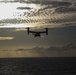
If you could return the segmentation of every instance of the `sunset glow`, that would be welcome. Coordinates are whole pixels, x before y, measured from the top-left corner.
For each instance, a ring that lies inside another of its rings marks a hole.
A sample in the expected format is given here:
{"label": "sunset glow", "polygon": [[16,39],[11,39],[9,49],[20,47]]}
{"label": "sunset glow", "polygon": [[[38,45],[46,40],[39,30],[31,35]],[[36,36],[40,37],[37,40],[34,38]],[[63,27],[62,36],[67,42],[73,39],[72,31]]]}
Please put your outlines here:
{"label": "sunset glow", "polygon": [[0,0],[0,57],[55,57],[60,56],[58,57],[65,56],[76,56],[76,0]]}

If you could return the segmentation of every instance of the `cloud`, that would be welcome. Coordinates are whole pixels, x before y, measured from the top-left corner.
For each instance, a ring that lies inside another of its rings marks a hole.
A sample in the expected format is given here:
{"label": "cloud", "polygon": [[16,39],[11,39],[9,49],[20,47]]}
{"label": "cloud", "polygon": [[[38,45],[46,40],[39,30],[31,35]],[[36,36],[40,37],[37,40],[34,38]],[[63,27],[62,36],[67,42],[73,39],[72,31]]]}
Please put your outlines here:
{"label": "cloud", "polygon": [[37,50],[41,51],[39,50],[50,51],[65,51],[76,50],[76,46],[74,44],[70,43],[71,44],[68,44],[64,46],[61,47],[51,46],[47,48],[40,47],[36,46],[37,47],[32,48],[32,50]]}
{"label": "cloud", "polygon": [[16,19],[2,19],[4,20],[0,20],[0,24],[14,24],[23,23],[28,22],[26,20]]}
{"label": "cloud", "polygon": [[0,37],[0,40],[10,40],[14,39],[14,37]]}
{"label": "cloud", "polygon": [[0,2],[17,2],[19,1],[13,0],[0,0]]}
{"label": "cloud", "polygon": [[14,51],[25,51],[29,49],[25,49],[21,48]]}
{"label": "cloud", "polygon": [[[76,46],[70,43],[71,44],[69,44],[65,46],[59,47],[53,46],[47,47],[49,48],[39,47],[38,46],[31,48],[33,49],[21,49],[23,48],[15,50],[18,52],[19,50],[19,52],[23,52],[25,53],[23,54],[28,53],[29,57],[30,55],[35,57],[35,56],[42,57],[60,57],[58,56],[62,57],[66,57],[67,56],[68,57],[73,56],[71,57],[76,56]],[[33,55],[33,54],[34,54],[35,55]]]}
{"label": "cloud", "polygon": [[[26,12],[26,11],[20,14],[19,12],[19,16],[22,16],[18,18],[17,17],[12,19],[13,18],[4,19],[0,20],[0,27],[16,27],[17,25],[21,27],[21,26],[26,27],[25,25],[27,24],[28,27],[32,27],[30,26],[34,27],[38,27],[42,28],[41,27],[43,28],[48,27],[46,28],[58,27],[71,26],[75,25],[73,26],[76,26],[76,15],[75,17],[76,13],[76,4],[74,1],[73,3],[70,1],[56,0],[58,1],[54,0],[56,1],[50,0],[45,1],[47,0],[27,0],[29,1],[25,0],[21,0],[23,1],[20,0],[20,3],[21,2],[25,2],[23,3],[28,2],[30,2],[29,4],[29,6],[32,1],[33,3],[34,1],[34,5],[37,7],[34,7],[31,9],[30,10],[31,6],[22,8],[20,8],[25,10],[26,8],[27,10],[30,9],[29,12]],[[18,1],[18,0],[12,0],[14,1]],[[14,24],[16,25],[11,25]],[[20,12],[22,12],[21,10]],[[19,25],[20,24],[22,25]]]}
{"label": "cloud", "polygon": [[14,50],[17,51],[47,51],[45,52],[50,51],[50,52],[53,51],[57,51],[55,52],[62,51],[60,52],[69,51],[67,52],[72,51],[76,51],[76,46],[74,44],[70,43],[69,44],[62,46],[59,47],[55,46],[50,46],[46,48],[46,47],[39,46],[35,46],[35,47],[28,49],[30,48],[24,49],[26,48],[21,48]]}
{"label": "cloud", "polygon": [[65,6],[57,7],[55,11],[58,13],[67,13],[76,12],[76,6],[74,6],[73,4],[69,6]]}
{"label": "cloud", "polygon": [[[67,45],[61,47],[51,46],[47,48],[37,46],[30,49],[25,49],[21,48],[14,50],[0,50],[0,57],[76,57],[76,46],[73,44],[71,43]],[[3,54],[3,52],[4,52],[4,53]]]}
{"label": "cloud", "polygon": [[24,28],[17,28],[13,31],[26,31],[28,29]]}
{"label": "cloud", "polygon": [[76,8],[75,3],[73,3],[66,1],[68,2],[60,1],[51,1],[51,2],[46,4],[46,2],[43,2],[45,3],[41,5],[41,9],[40,7],[37,11],[32,12],[28,14],[29,17],[33,17],[32,20],[28,21],[31,23],[38,24],[39,26],[39,24],[43,27],[44,25],[44,28],[46,24],[47,27],[53,28],[51,27],[59,27],[70,26],[74,26],[72,25],[76,26],[76,15],[75,17],[76,13]]}
{"label": "cloud", "polygon": [[[24,3],[22,2],[32,3],[30,2],[34,3],[38,3],[43,2],[44,3],[48,3],[52,1],[67,1],[65,0],[46,0],[48,1],[44,0],[0,0],[0,2],[17,2]],[[68,3],[68,1],[75,2],[76,0],[67,0]]]}
{"label": "cloud", "polygon": [[19,7],[16,9],[25,10],[26,9],[27,10],[31,10],[31,8],[29,7]]}

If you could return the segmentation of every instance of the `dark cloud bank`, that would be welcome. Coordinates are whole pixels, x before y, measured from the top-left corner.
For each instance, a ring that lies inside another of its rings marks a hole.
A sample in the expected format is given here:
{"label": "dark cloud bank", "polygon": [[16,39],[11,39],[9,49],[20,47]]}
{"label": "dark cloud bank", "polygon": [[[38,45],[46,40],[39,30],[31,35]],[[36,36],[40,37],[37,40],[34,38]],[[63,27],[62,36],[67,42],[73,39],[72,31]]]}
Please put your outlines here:
{"label": "dark cloud bank", "polygon": [[23,48],[15,50],[16,51],[27,51],[37,54],[39,54],[39,56],[46,57],[55,56],[60,57],[58,56],[65,57],[63,56],[67,57],[71,57],[70,56],[72,57],[76,56],[76,46],[73,44],[71,43],[65,46],[60,47],[52,46],[51,46],[47,48],[39,47],[37,46],[31,49],[21,49]]}
{"label": "dark cloud bank", "polygon": [[22,49],[18,49],[15,51],[20,51],[33,50],[41,50],[54,51],[67,51],[76,50],[76,46],[73,44],[71,43],[65,46],[59,47],[55,46],[51,46],[47,48],[36,46],[31,49],[26,49],[20,48]]}

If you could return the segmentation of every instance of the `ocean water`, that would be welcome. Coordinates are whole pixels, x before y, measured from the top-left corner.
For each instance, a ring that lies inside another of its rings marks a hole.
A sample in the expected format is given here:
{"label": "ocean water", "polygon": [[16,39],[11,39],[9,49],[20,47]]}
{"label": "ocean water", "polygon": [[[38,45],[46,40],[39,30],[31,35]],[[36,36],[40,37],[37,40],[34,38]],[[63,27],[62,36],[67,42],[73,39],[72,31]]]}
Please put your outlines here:
{"label": "ocean water", "polygon": [[72,57],[52,57],[50,58],[1,58],[0,61],[0,75],[76,75],[76,58]]}

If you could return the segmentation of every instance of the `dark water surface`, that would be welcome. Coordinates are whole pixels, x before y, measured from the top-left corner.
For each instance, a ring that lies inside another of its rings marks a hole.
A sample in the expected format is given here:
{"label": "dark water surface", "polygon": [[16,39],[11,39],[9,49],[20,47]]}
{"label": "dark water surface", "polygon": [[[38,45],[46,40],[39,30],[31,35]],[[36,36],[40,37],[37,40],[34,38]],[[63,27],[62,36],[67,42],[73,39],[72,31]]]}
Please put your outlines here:
{"label": "dark water surface", "polygon": [[74,57],[64,57],[66,58],[62,57],[54,57],[50,58],[1,58],[0,61],[0,75],[76,75],[76,58]]}

